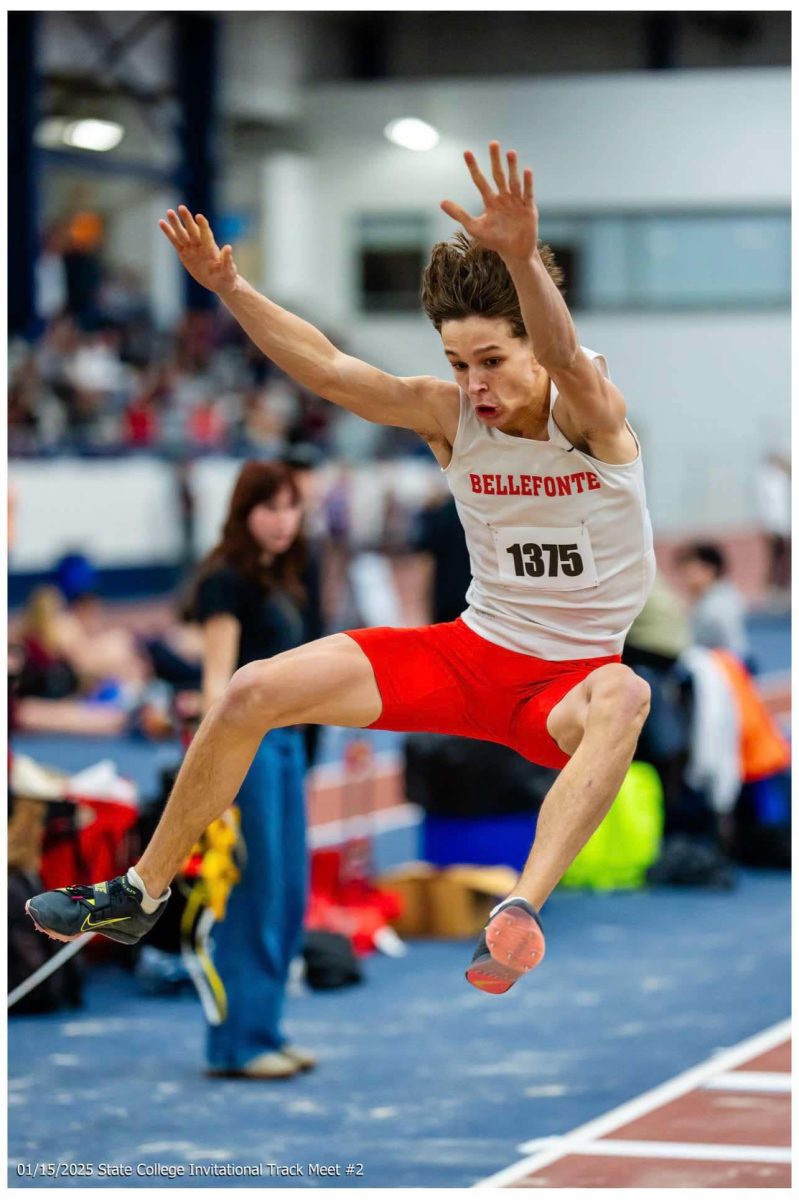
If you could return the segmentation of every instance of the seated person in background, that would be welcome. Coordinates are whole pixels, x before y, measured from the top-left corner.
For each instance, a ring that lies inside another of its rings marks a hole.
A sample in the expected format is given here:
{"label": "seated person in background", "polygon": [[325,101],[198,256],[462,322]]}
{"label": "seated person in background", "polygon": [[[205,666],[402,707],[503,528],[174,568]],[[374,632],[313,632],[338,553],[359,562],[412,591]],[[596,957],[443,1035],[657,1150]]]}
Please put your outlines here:
{"label": "seated person in background", "polygon": [[747,660],[750,652],[745,623],[745,606],[743,598],[735,585],[726,579],[727,563],[724,554],[717,545],[710,543],[695,543],[684,548],[677,553],[676,562],[679,583],[691,601],[690,621],[693,644],[711,649],[726,649],[743,661]]}
{"label": "seated person in background", "polygon": [[19,621],[13,641],[18,651],[17,691],[19,696],[36,696],[49,699],[61,699],[76,693],[79,685],[78,678],[65,652],[60,621],[65,609],[61,596],[56,588],[44,586],[36,589],[31,595]]}
{"label": "seated person in background", "polygon": [[57,588],[44,586],[33,592],[16,626],[10,629],[8,663],[8,699],[9,727],[11,731],[39,733],[50,732],[114,734],[121,729],[125,719],[114,713],[112,722],[108,720],[108,710],[89,710],[79,698],[80,680],[66,652],[61,621],[66,609]]}
{"label": "seated person in background", "polygon": [[122,626],[111,627],[103,616],[101,600],[91,594],[76,598],[69,610],[57,588],[44,586],[33,591],[12,638],[13,646],[12,728],[31,733],[53,732],[93,735],[115,735],[127,732],[135,715],[137,725],[147,736],[163,736],[169,732],[168,723],[147,692],[153,675],[150,664],[138,649],[134,635]]}
{"label": "seated person in background", "polygon": [[658,573],[647,601],[628,632],[623,653],[623,660],[634,667],[640,664],[667,670],[674,666],[680,655],[691,644],[691,633],[684,602]]}
{"label": "seated person in background", "polygon": [[200,692],[202,684],[203,635],[201,626],[187,615],[184,604],[179,604],[172,624],[143,640],[155,677],[179,690]]}
{"label": "seated person in background", "polygon": [[85,691],[102,684],[115,683],[121,694],[130,698],[135,697],[147,683],[151,673],[146,659],[139,650],[133,633],[121,625],[114,624],[99,596],[89,591],[75,596],[60,618],[59,622],[65,654],[80,677]]}

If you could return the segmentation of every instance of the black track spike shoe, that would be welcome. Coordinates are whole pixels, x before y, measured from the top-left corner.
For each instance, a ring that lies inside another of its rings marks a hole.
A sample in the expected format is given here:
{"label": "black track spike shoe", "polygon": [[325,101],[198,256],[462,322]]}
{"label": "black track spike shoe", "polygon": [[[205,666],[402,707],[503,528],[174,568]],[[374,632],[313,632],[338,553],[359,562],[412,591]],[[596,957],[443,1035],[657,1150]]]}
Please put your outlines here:
{"label": "black track spike shoe", "polygon": [[545,954],[545,941],[539,915],[532,905],[520,897],[511,897],[496,907],[480,937],[470,965],[466,972],[466,980],[479,989],[492,994],[504,994],[525,973],[539,964]]}
{"label": "black track spike shoe", "polygon": [[88,932],[97,932],[115,941],[133,945],[152,928],[166,908],[166,898],[153,913],[146,913],[141,906],[142,893],[124,875],[109,881],[87,886],[71,886],[46,892],[33,897],[26,902],[25,909],[39,931],[56,940],[68,942]]}

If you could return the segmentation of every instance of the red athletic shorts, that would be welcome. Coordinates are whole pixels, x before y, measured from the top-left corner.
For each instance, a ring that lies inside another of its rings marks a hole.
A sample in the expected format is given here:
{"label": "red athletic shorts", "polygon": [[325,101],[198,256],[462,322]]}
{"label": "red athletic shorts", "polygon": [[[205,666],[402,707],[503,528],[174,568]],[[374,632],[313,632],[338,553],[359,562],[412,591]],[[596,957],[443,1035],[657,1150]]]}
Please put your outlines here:
{"label": "red athletic shorts", "polygon": [[382,714],[369,728],[456,735],[500,743],[509,746],[531,762],[561,769],[569,760],[547,731],[547,716],[565,695],[598,667],[620,661],[619,655],[562,661],[549,661],[506,649],[480,637],[459,618],[452,622],[413,628],[378,627],[347,631],[362,649],[372,665],[383,704]]}

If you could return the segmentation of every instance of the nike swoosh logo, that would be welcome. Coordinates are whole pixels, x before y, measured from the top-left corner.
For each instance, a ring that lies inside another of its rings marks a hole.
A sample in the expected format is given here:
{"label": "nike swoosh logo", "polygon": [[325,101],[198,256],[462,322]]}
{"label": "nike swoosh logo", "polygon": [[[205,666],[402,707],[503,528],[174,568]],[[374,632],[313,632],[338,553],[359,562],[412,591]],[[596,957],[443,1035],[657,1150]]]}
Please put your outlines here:
{"label": "nike swoosh logo", "polygon": [[112,918],[93,922],[91,918],[91,914],[89,914],[83,924],[82,929],[95,929],[114,924],[130,920],[130,917]]}

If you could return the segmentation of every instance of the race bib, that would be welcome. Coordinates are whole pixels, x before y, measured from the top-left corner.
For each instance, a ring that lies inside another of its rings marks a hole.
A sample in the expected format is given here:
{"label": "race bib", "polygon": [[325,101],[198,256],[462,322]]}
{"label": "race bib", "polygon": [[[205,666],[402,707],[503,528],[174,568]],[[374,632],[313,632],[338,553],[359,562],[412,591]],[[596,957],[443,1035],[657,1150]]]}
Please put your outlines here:
{"label": "race bib", "polygon": [[511,586],[553,591],[572,591],[597,586],[599,582],[586,525],[575,527],[544,528],[540,527],[492,527],[500,579]]}

